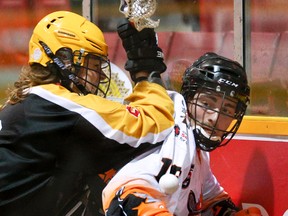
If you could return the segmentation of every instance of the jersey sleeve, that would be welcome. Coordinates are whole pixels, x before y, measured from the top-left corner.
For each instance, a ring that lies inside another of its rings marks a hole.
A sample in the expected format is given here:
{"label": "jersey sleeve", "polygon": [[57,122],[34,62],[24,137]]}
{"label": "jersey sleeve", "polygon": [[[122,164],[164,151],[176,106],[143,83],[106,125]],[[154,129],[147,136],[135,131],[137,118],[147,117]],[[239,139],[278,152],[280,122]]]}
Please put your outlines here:
{"label": "jersey sleeve", "polygon": [[159,85],[143,81],[136,85],[132,94],[126,98],[126,105],[103,101],[102,105],[95,107],[95,109],[100,116],[101,120],[103,123],[99,129],[105,136],[115,140],[120,143],[126,143],[133,147],[137,147],[143,143],[157,143],[163,141],[167,135],[171,132],[174,124],[173,113],[174,115],[174,106],[172,101],[164,88]]}
{"label": "jersey sleeve", "polygon": [[81,115],[100,131],[104,136],[117,142],[123,144],[127,144],[133,147],[137,147],[143,143],[158,143],[164,140],[167,135],[172,131],[174,123],[173,114],[174,116],[174,105],[166,90],[160,85],[144,81],[139,83],[135,86],[131,95],[126,98],[127,104],[123,104],[105,99],[101,97],[90,94],[82,96],[70,92],[63,87],[51,84],[33,88],[31,93],[35,93],[57,104]]}

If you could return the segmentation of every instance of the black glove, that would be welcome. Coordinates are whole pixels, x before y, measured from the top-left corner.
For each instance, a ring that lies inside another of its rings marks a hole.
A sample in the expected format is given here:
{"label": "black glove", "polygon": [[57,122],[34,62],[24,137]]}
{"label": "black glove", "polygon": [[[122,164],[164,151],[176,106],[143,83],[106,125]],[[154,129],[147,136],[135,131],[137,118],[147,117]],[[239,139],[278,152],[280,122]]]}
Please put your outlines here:
{"label": "black glove", "polygon": [[130,72],[131,77],[133,81],[135,81],[134,74],[140,71],[146,71],[150,73],[154,71],[161,73],[165,71],[167,67],[166,66],[163,59],[164,56],[162,50],[158,47],[158,43],[155,31],[151,28],[146,28],[139,32],[136,29],[129,21],[128,19],[124,19],[117,25],[117,31],[122,41],[122,44],[126,52],[128,60],[125,65],[125,69]]}

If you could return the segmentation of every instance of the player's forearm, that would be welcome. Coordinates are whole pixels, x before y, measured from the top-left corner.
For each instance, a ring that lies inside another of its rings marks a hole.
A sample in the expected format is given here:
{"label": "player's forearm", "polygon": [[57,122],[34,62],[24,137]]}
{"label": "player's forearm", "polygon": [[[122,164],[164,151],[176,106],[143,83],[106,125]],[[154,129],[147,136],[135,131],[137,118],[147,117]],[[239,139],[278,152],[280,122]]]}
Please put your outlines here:
{"label": "player's forearm", "polygon": [[[143,126],[141,130],[141,136],[139,133],[139,137],[145,137],[148,133],[157,134],[162,133],[166,130],[173,127],[174,123],[174,117],[173,119],[174,111],[174,104],[167,92],[163,87],[157,84],[152,83],[145,81],[138,83],[135,87],[133,93],[129,96],[126,99],[131,107],[135,108],[139,111],[140,115],[138,117],[138,121],[142,121]],[[166,136],[169,134],[170,130],[160,136]],[[147,125],[148,127],[144,126]]]}

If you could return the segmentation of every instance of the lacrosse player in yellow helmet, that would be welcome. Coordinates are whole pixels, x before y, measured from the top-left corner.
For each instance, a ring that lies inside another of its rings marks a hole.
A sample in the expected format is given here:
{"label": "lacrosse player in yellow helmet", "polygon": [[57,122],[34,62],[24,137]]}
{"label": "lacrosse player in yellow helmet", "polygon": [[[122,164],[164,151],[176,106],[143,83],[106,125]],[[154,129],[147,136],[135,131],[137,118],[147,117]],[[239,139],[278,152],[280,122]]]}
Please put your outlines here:
{"label": "lacrosse player in yellow helmet", "polygon": [[[108,56],[108,48],[101,30],[94,24],[78,14],[66,11],[58,11],[47,15],[37,24],[32,34],[29,44],[29,64],[23,68],[18,79],[9,91],[8,99],[0,112],[0,208],[1,216],[6,216],[83,215],[87,212],[87,202],[94,202],[97,197],[90,185],[104,184],[100,176],[122,164],[126,163],[136,156],[159,145],[172,130],[174,123],[173,115],[174,111],[173,103],[163,86],[159,85],[160,75],[138,64],[139,69],[131,71],[135,84],[133,91],[126,99],[125,105],[105,99],[106,94],[109,88],[111,71]],[[159,63],[164,71],[166,67],[162,59],[156,58]],[[94,216],[99,214],[99,209],[95,208]],[[143,49],[151,44],[142,44]]]}

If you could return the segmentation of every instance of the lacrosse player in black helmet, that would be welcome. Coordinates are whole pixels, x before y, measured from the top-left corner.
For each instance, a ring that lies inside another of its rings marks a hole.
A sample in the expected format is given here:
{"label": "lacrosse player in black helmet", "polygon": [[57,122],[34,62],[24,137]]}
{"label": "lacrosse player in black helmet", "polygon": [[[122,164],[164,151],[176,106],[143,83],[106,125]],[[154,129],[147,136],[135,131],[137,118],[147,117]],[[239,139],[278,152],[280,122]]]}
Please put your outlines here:
{"label": "lacrosse player in black helmet", "polygon": [[187,104],[189,117],[190,117],[197,146],[204,151],[211,151],[220,146],[225,145],[230,141],[237,131],[244,115],[249,101],[250,89],[248,85],[246,73],[242,66],[239,63],[213,53],[207,53],[201,57],[188,68],[186,70],[183,77],[183,82],[181,92]]}
{"label": "lacrosse player in black helmet", "polygon": [[140,156],[124,166],[112,179],[103,191],[103,204],[107,216],[126,215],[132,216],[143,215],[184,216],[192,215],[219,216],[260,216],[261,214],[258,208],[252,207],[242,210],[233,203],[228,193],[223,189],[210,169],[210,160],[209,153],[218,147],[226,145],[236,133],[240,125],[248,104],[250,92],[245,69],[237,62],[214,53],[206,53],[191,65],[187,67],[183,75],[181,94],[174,91],[169,91],[170,97],[174,100],[175,118],[174,131],[167,137],[162,145],[146,154]]}

